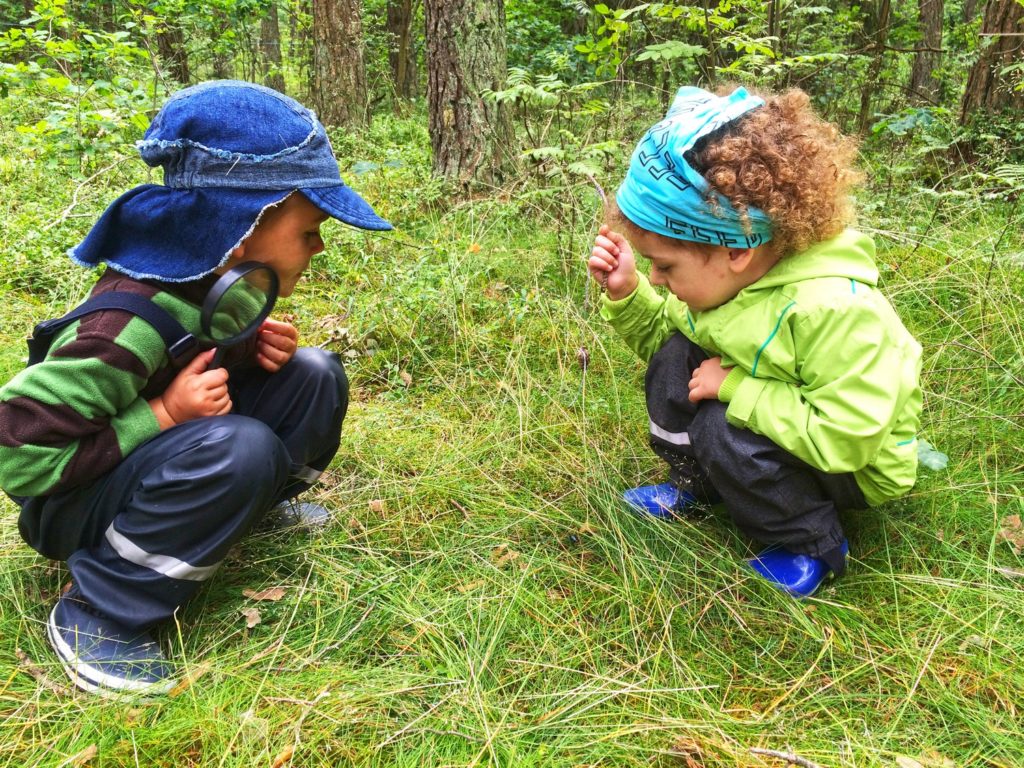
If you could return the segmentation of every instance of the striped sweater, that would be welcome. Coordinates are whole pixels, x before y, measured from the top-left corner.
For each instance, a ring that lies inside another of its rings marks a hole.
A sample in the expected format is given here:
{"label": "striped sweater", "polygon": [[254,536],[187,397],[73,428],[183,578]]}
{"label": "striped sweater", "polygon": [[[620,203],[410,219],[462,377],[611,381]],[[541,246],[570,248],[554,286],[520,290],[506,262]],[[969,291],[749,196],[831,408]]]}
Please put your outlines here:
{"label": "striped sweater", "polygon": [[[29,497],[43,496],[90,483],[112,469],[139,445],[158,434],[160,425],[147,401],[163,393],[179,371],[171,362],[159,333],[141,318],[120,309],[95,312],[59,331],[45,360],[18,373],[0,389],[0,487],[12,496]],[[135,280],[108,269],[93,288],[93,295],[116,290],[144,295],[169,313],[201,341],[196,352],[212,346],[204,341],[200,326],[200,304],[217,275],[187,283],[165,283]]]}

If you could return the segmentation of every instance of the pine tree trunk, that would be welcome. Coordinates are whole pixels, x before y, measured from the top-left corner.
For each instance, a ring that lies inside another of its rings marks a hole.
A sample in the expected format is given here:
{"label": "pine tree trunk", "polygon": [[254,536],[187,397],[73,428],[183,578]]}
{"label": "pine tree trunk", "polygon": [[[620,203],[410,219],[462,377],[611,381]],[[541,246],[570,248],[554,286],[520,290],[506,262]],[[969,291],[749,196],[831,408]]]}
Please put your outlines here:
{"label": "pine tree trunk", "polygon": [[979,58],[971,68],[961,104],[961,124],[966,123],[972,112],[979,111],[994,112],[1011,109],[1024,111],[1024,92],[1013,90],[1008,82],[1000,78],[1000,70],[1009,65],[1019,62],[1024,53],[1024,6],[1014,0],[989,0],[985,8],[981,34],[992,41],[983,48]]}
{"label": "pine tree trunk", "polygon": [[913,103],[922,104],[939,104],[941,84],[934,74],[941,61],[940,49],[942,45],[944,8],[944,0],[918,0],[919,6],[921,39],[917,46],[925,50],[919,50],[915,55],[913,63],[910,87],[910,98]]}
{"label": "pine tree trunk", "polygon": [[188,84],[190,80],[190,72],[187,52],[182,32],[179,27],[169,26],[157,33],[157,50],[160,60],[164,63],[172,77],[181,84]]}
{"label": "pine tree trunk", "polygon": [[428,71],[427,93],[434,173],[468,186],[474,181],[486,184],[497,184],[501,181],[504,152],[511,148],[512,133],[510,120],[506,111],[494,102],[484,100],[481,94],[484,89],[498,90],[504,87],[507,75],[504,0],[426,0],[424,4]]}
{"label": "pine tree trunk", "polygon": [[877,0],[877,10],[870,19],[872,26],[870,34],[872,39],[870,48],[874,51],[874,57],[870,63],[861,94],[861,100],[858,121],[858,131],[862,134],[866,132],[871,118],[872,96],[878,89],[878,81],[882,69],[891,21],[891,5],[890,0]]}
{"label": "pine tree trunk", "polygon": [[286,86],[283,73],[278,10],[276,2],[271,2],[261,22],[260,48],[263,67],[264,83],[268,86],[284,94]]}
{"label": "pine tree trunk", "polygon": [[[391,37],[389,48],[389,61],[394,91],[397,98],[407,100],[415,97],[418,77],[412,25],[414,9],[412,0],[387,0],[387,29]],[[396,98],[396,110],[398,106]]]}
{"label": "pine tree trunk", "polygon": [[368,104],[362,33],[361,4],[360,0],[313,0],[313,87],[312,100],[322,121],[333,125],[360,126],[368,123]]}

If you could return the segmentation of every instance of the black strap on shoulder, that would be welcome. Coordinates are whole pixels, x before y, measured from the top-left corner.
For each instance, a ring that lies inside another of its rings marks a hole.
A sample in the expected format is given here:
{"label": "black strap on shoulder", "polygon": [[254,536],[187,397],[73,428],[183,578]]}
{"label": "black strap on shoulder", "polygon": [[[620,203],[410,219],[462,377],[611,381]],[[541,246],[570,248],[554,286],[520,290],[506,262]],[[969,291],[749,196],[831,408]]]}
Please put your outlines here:
{"label": "black strap on shoulder", "polygon": [[197,342],[194,336],[185,330],[179,322],[166,311],[147,298],[137,294],[121,291],[113,291],[92,297],[63,316],[41,322],[35,326],[32,337],[28,339],[29,356],[28,365],[36,364],[44,359],[55,336],[61,329],[84,316],[98,311],[115,309],[129,312],[142,318],[159,333],[174,364],[178,364],[181,359],[195,348]]}

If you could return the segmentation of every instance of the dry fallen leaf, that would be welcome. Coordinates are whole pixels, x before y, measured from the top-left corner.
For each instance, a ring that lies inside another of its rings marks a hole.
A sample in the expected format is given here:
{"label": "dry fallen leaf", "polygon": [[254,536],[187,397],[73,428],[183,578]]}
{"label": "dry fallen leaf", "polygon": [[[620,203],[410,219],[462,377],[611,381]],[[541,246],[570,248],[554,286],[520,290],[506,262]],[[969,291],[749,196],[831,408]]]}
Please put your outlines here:
{"label": "dry fallen leaf", "polygon": [[399,377],[403,383],[404,386],[407,387],[411,386],[413,380],[411,374],[403,370],[399,372]]}
{"label": "dry fallen leaf", "polygon": [[469,253],[478,253],[481,251],[481,247],[479,243],[473,242],[467,249]]}
{"label": "dry fallen leaf", "polygon": [[920,762],[909,757],[903,756],[897,756],[895,759],[896,764],[901,768],[924,768]]}
{"label": "dry fallen leaf", "polygon": [[997,539],[1005,541],[1010,544],[1016,554],[1020,554],[1024,553],[1024,525],[1019,515],[1007,515],[1002,522],[1003,526],[997,534]]}
{"label": "dry fallen leaf", "polygon": [[385,504],[383,500],[379,499],[369,501],[369,507],[372,512],[377,513],[383,513],[385,510]]}
{"label": "dry fallen leaf", "polygon": [[670,747],[671,752],[681,757],[685,760],[686,768],[703,768],[704,764],[703,759],[703,751],[699,743],[694,740],[687,738],[681,738]]}
{"label": "dry fallen leaf", "polygon": [[501,544],[494,548],[491,553],[491,560],[495,566],[500,567],[507,563],[511,562],[517,559],[521,554],[511,549],[508,544]]}
{"label": "dry fallen leaf", "polygon": [[246,626],[251,629],[261,622],[261,618],[259,610],[253,607],[245,608],[239,610],[246,619]]}
{"label": "dry fallen leaf", "polygon": [[97,756],[99,751],[97,745],[93,744],[75,755],[66,762],[65,765],[84,766]]}
{"label": "dry fallen leaf", "polygon": [[472,590],[485,584],[483,580],[474,581],[459,585],[456,587],[457,591],[461,593],[465,593]]}
{"label": "dry fallen leaf", "polygon": [[278,754],[274,759],[271,768],[282,768],[290,762],[294,752],[294,745],[289,745]]}
{"label": "dry fallen leaf", "polygon": [[[185,676],[169,691],[168,696],[173,698],[181,694],[189,688],[195,682],[209,672],[212,668],[210,664],[205,662],[191,668]],[[257,624],[259,619],[257,611]],[[249,624],[250,628],[254,625]]]}
{"label": "dry fallen leaf", "polygon": [[262,590],[258,592],[250,589],[243,590],[244,596],[257,601],[280,601],[284,596],[286,592],[286,588],[282,587],[274,587]]}

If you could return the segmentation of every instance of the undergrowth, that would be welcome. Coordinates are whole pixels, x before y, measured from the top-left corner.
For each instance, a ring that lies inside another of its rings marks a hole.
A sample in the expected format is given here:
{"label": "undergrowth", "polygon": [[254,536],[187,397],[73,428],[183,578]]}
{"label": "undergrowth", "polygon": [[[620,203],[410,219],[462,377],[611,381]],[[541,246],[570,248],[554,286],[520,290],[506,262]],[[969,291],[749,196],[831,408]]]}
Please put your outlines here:
{"label": "undergrowth", "polygon": [[[863,200],[863,225],[878,241],[883,288],[924,348],[925,410],[921,436],[950,458],[945,470],[922,469],[916,490],[900,502],[844,516],[853,555],[849,573],[807,602],[794,602],[755,580],[741,562],[750,548],[720,510],[708,521],[668,523],[633,518],[617,501],[623,488],[661,480],[661,467],[647,449],[641,366],[600,320],[584,266],[599,207],[590,186],[523,179],[491,194],[460,202],[429,174],[428,141],[414,119],[386,119],[366,134],[337,138],[346,178],[398,227],[381,236],[325,225],[328,248],[280,313],[291,315],[305,341],[341,352],[354,389],[340,452],[311,496],[334,511],[334,523],[317,535],[263,531],[244,541],[215,578],[160,636],[188,682],[159,704],[124,705],[69,692],[44,636],[43,622],[68,573],[20,543],[13,503],[0,501],[0,766],[283,766],[418,766],[782,766],[751,748],[790,752],[823,766],[1018,766],[1024,764],[1020,709],[1024,694],[1024,564],[1004,532],[1012,515],[1023,515],[1024,373],[1020,215],[1010,203],[967,192],[938,199],[909,189],[892,205],[881,164]],[[1,124],[0,205],[0,374],[5,380],[23,366],[23,339],[35,321],[63,312],[81,299],[95,277],[63,256],[117,193],[148,179],[138,160],[110,158],[85,178],[38,167],[14,148],[9,125]],[[283,586],[282,599],[258,601],[242,593]],[[257,608],[260,622],[248,628],[242,609]]]}

